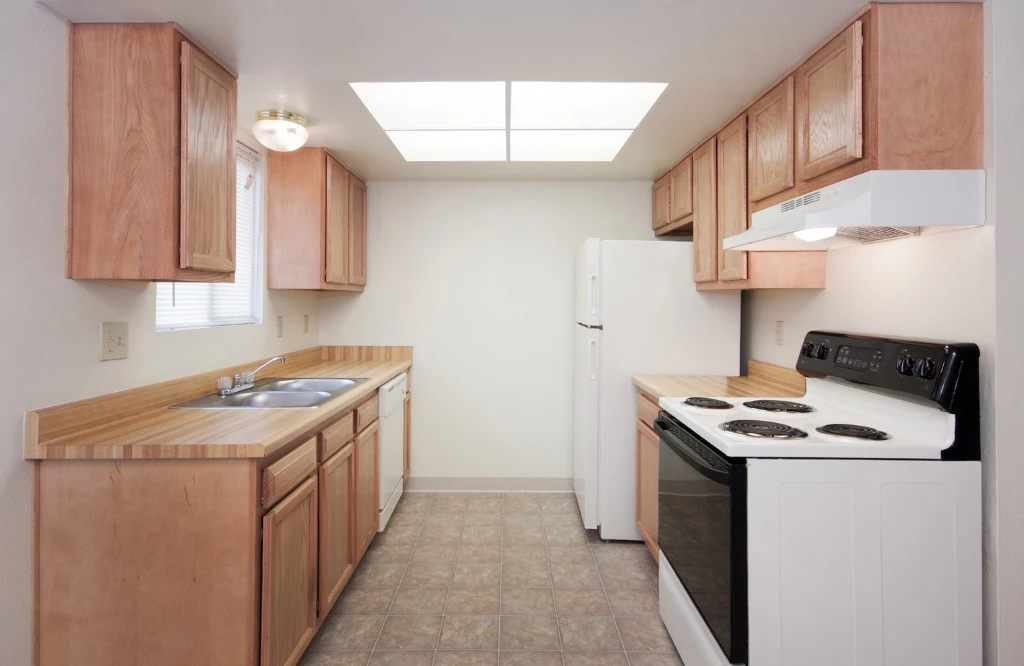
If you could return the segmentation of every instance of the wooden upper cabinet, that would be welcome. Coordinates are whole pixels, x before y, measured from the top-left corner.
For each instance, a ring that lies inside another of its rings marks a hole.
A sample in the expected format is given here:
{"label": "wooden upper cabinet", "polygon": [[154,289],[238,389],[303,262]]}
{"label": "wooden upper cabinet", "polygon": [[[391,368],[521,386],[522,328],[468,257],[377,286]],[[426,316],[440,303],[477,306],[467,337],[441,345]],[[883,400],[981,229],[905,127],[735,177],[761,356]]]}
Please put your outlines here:
{"label": "wooden upper cabinet", "polygon": [[695,282],[717,281],[718,277],[718,261],[719,249],[717,207],[717,171],[716,138],[713,137],[692,152],[693,170],[693,265]]}
{"label": "wooden upper cabinet", "polygon": [[309,147],[290,152],[269,151],[267,158],[267,225],[268,287],[275,289],[296,289],[362,291],[366,283],[366,207],[365,184],[323,148]]}
{"label": "wooden upper cabinet", "polygon": [[378,488],[379,422],[375,420],[354,438],[354,448],[356,475],[356,506],[355,533],[356,559],[360,560],[376,534],[379,523]]}
{"label": "wooden upper cabinet", "polygon": [[747,252],[723,249],[723,240],[746,231],[748,225],[747,204],[747,143],[746,116],[740,116],[717,135],[717,198],[718,236],[718,279],[724,281],[747,279]]}
{"label": "wooden upper cabinet", "polygon": [[668,174],[655,181],[652,190],[652,226],[656,231],[664,227],[670,223],[669,215],[670,203],[670,178]]}
{"label": "wooden upper cabinet", "polygon": [[232,281],[235,263],[235,144],[237,76],[183,33],[174,23],[158,24],[70,24],[69,29],[69,207],[66,275],[71,278],[97,279]]}
{"label": "wooden upper cabinet", "polygon": [[692,169],[692,158],[689,154],[667,174],[670,180],[669,215],[669,222],[676,222],[693,214]]}
{"label": "wooden upper cabinet", "polygon": [[263,518],[263,566],[262,577],[261,666],[292,666],[296,664],[311,641],[317,629],[318,528],[318,482],[316,478],[310,478],[275,506]]}
{"label": "wooden upper cabinet", "polygon": [[757,201],[792,187],[794,182],[794,77],[790,76],[757,101],[748,109],[748,196],[750,201]]}
{"label": "wooden upper cabinet", "polygon": [[863,154],[863,56],[862,21],[855,21],[842,33],[800,66],[796,71],[795,80],[797,151],[796,168],[798,180],[805,181],[861,158]]}
{"label": "wooden upper cabinet", "polygon": [[354,540],[355,470],[352,444],[349,444],[322,464],[319,470],[319,599],[320,617],[324,617],[335,603],[354,571],[356,556]]}

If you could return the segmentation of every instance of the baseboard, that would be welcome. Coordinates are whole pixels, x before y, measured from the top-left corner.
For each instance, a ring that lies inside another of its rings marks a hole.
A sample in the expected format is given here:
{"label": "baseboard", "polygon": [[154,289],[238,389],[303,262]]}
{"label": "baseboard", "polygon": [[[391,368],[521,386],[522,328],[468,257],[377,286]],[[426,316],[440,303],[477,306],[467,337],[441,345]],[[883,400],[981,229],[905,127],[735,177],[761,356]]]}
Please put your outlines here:
{"label": "baseboard", "polygon": [[540,492],[565,492],[573,490],[572,478],[551,478],[451,477],[410,477],[405,485],[405,491],[412,492]]}

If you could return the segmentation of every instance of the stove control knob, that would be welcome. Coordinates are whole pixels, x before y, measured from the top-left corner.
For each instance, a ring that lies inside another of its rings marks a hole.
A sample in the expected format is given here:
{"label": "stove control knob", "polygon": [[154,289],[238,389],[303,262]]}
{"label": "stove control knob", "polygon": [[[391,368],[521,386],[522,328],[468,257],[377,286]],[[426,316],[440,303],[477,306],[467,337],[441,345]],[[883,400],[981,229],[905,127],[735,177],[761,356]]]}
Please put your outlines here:
{"label": "stove control knob", "polygon": [[812,351],[814,357],[820,360],[824,360],[828,357],[830,350],[828,346],[824,344],[815,345]]}
{"label": "stove control knob", "polygon": [[930,359],[919,359],[914,366],[914,374],[918,377],[924,379],[931,379],[935,377],[936,371],[935,363]]}
{"label": "stove control knob", "polygon": [[811,358],[813,355],[814,344],[810,342],[805,342],[801,348],[801,355],[805,357]]}
{"label": "stove control knob", "polygon": [[914,373],[915,360],[911,357],[907,355],[902,355],[897,359],[896,366],[896,372],[904,376],[910,376]]}

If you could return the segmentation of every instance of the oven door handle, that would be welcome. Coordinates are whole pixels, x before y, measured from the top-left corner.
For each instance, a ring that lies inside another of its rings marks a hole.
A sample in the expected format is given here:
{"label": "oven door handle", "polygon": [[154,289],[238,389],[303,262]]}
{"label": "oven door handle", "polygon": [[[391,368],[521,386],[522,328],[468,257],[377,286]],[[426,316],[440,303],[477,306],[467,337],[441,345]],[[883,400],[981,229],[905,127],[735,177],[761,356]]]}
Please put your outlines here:
{"label": "oven door handle", "polygon": [[730,479],[729,472],[711,466],[699,455],[673,433],[663,426],[664,421],[659,418],[654,421],[654,430],[659,437],[671,450],[682,458],[693,468],[711,481],[728,486]]}

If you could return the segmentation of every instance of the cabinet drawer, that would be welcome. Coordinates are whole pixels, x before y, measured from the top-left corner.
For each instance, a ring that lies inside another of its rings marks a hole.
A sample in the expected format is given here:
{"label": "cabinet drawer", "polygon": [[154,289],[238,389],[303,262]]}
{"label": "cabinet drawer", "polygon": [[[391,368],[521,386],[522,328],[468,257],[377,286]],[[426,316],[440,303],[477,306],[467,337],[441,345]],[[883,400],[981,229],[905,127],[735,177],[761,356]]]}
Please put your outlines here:
{"label": "cabinet drawer", "polygon": [[345,444],[351,440],[355,433],[354,423],[355,419],[355,412],[351,411],[346,414],[338,421],[321,432],[319,436],[319,458],[321,462],[325,461],[342,448]]}
{"label": "cabinet drawer", "polygon": [[653,429],[654,422],[658,415],[659,409],[658,405],[650,400],[642,394],[638,394],[637,399],[637,418]]}
{"label": "cabinet drawer", "polygon": [[360,432],[364,429],[378,417],[378,397],[375,393],[371,398],[365,401],[356,408],[356,432]]}
{"label": "cabinet drawer", "polygon": [[317,462],[316,453],[316,437],[305,442],[296,449],[279,460],[265,468],[263,474],[263,507],[269,507],[273,505],[304,480],[315,470]]}

